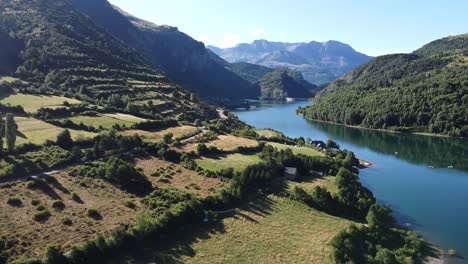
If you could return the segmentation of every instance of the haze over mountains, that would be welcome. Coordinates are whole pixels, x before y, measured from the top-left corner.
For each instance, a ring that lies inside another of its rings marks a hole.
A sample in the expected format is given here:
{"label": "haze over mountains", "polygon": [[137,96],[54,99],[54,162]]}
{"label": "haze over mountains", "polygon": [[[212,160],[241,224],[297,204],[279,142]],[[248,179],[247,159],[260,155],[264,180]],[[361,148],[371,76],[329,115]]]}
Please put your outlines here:
{"label": "haze over mountains", "polygon": [[306,80],[314,84],[319,85],[325,84],[331,82],[340,77],[354,68],[372,59],[371,57],[356,51],[349,45],[336,41],[319,42],[313,41],[306,43],[271,42],[267,40],[256,40],[249,44],[245,43],[239,44],[232,48],[223,49],[212,46],[206,46],[212,51],[227,61],[232,63],[241,62],[247,62],[273,68],[284,68],[284,67],[302,72]]}

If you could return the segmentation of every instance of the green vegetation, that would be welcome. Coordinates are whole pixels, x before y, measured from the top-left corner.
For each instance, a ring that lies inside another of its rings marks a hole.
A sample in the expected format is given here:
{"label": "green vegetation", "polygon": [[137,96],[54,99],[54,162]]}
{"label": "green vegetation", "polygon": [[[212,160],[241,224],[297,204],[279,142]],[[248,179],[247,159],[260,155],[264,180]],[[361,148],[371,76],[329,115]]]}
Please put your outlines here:
{"label": "green vegetation", "polygon": [[63,210],[65,207],[65,203],[64,205],[63,201],[59,200],[55,200],[52,204],[52,208],[59,210]]}
{"label": "green vegetation", "polygon": [[33,216],[33,220],[39,222],[44,222],[48,220],[51,215],[51,214],[48,210],[44,209],[45,210],[36,210],[36,211]]}
{"label": "green vegetation", "polygon": [[261,91],[261,98],[266,99],[282,99],[286,97],[301,98],[308,98],[313,97],[314,90],[317,88],[315,85],[311,84],[304,80],[302,74],[298,72],[287,69],[279,69],[267,74],[261,78],[259,84]]}
{"label": "green vegetation", "polygon": [[467,106],[468,80],[468,62],[467,58],[468,42],[467,34],[438,40],[429,44],[411,54],[404,55],[400,54],[379,57],[356,69],[333,83],[321,92],[320,96],[312,106],[297,111],[307,118],[377,129],[385,129],[416,132],[425,132],[455,136],[468,136],[468,110]]}
{"label": "green vegetation", "polygon": [[136,123],[145,121],[146,120],[128,115],[118,114],[103,114],[105,115],[91,116],[85,116],[81,115],[79,116],[75,116],[65,119],[71,121],[76,124],[82,124],[96,128],[102,127],[106,129],[111,129],[113,126],[118,125],[122,127],[130,127]]}
{"label": "green vegetation", "polygon": [[267,145],[270,145],[280,150],[289,149],[291,149],[293,153],[297,155],[299,154],[311,156],[320,156],[324,157],[326,155],[325,154],[311,147],[304,147],[292,146],[276,143],[269,142]]}
{"label": "green vegetation", "polygon": [[245,155],[235,153],[237,154],[219,155],[215,155],[207,157],[203,157],[196,160],[196,164],[204,169],[212,171],[217,171],[225,169],[232,168],[236,170],[236,171],[240,171],[246,168],[247,166],[258,163],[261,161],[258,155]]}
{"label": "green vegetation", "polygon": [[13,152],[16,143],[17,125],[14,119],[14,115],[10,113],[8,113],[5,117],[5,140],[7,148],[9,152]]}
{"label": "green vegetation", "polygon": [[0,100],[0,103],[4,104],[8,104],[14,106],[21,106],[26,112],[30,113],[34,113],[41,108],[54,108],[63,107],[65,102],[72,105],[82,103],[78,100],[64,97],[56,96],[41,95],[21,94],[14,94],[6,97]]}
{"label": "green vegetation", "polygon": [[[37,119],[26,117],[15,117],[18,125],[18,130],[21,134],[17,138],[17,144],[18,146],[30,143],[35,144],[42,144],[49,140],[56,140],[57,136],[65,129]],[[68,129],[73,139],[86,138],[90,138],[95,136],[97,134],[91,132]]]}
{"label": "green vegetation", "polygon": [[154,258],[159,259],[167,254],[182,253],[184,257],[179,260],[185,263],[205,263],[209,262],[222,263],[274,263],[278,262],[297,263],[334,263],[332,257],[332,249],[330,245],[332,238],[352,222],[343,219],[331,216],[316,210],[311,210],[304,204],[274,195],[270,195],[266,197],[260,197],[243,206],[231,215],[227,216],[218,224],[218,228],[205,239],[193,240],[192,237],[203,236],[197,232],[190,232],[183,238],[181,243],[189,243],[195,254],[184,254],[184,252],[158,252]]}
{"label": "green vegetation", "polygon": [[102,219],[102,217],[100,213],[97,209],[93,208],[91,208],[87,210],[87,216],[96,220],[98,220]]}
{"label": "green vegetation", "polygon": [[9,205],[18,207],[22,205],[22,201],[20,196],[19,195],[16,195],[9,197],[7,201],[7,202]]}

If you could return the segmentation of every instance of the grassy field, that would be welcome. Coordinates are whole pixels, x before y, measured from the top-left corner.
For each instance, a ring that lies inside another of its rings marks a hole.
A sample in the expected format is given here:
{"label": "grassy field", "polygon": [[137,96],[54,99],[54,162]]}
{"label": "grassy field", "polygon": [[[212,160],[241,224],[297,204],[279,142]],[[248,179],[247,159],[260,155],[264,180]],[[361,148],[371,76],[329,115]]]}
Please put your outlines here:
{"label": "grassy field", "polygon": [[218,179],[214,178],[210,178],[200,175],[194,171],[185,169],[181,165],[175,164],[155,158],[140,158],[136,160],[136,167],[143,169],[144,173],[154,186],[157,186],[161,188],[174,188],[184,192],[195,194],[206,197],[210,194],[223,188],[224,183]]}
{"label": "grassy field", "polygon": [[350,221],[328,215],[310,208],[304,204],[274,195],[263,198],[259,198],[245,205],[224,219],[219,223],[199,225],[195,227],[191,226],[179,231],[173,241],[160,249],[156,250],[149,248],[138,254],[138,259],[134,259],[132,263],[269,263],[311,263],[324,264],[333,263],[331,255],[332,248],[330,242],[339,232],[351,224]]}
{"label": "grassy field", "polygon": [[195,127],[191,126],[180,126],[176,127],[169,128],[162,130],[153,132],[140,130],[128,130],[123,132],[124,135],[132,135],[136,134],[140,135],[143,139],[144,141],[149,142],[160,142],[165,134],[171,133],[174,134],[173,139],[184,137],[199,132],[199,129]]}
{"label": "grassy field", "polygon": [[[21,145],[27,143],[42,144],[47,140],[51,140],[55,141],[57,136],[60,132],[65,129],[58,127],[37,119],[26,117],[15,117],[15,120],[18,126],[18,131],[16,144]],[[82,136],[85,137],[94,137],[96,134],[84,131],[70,130],[71,136],[75,139]]]}
{"label": "grassy field", "polygon": [[292,190],[294,186],[298,186],[308,192],[312,192],[316,186],[319,186],[327,189],[330,193],[335,194],[338,192],[334,179],[336,179],[332,176],[324,176],[326,177],[313,178],[311,177],[305,178],[303,177],[296,180],[298,181],[288,181],[288,190]]}
{"label": "grassy field", "polygon": [[63,106],[63,102],[67,102],[71,104],[79,104],[80,102],[79,100],[62,97],[54,96],[34,95],[18,94],[14,94],[1,99],[0,103],[5,104],[9,104],[15,106],[21,105],[27,113],[32,113],[36,112],[39,108],[55,108]]}
{"label": "grassy field", "polygon": [[0,76],[0,83],[3,82],[10,83],[16,81],[20,81],[19,79],[9,76]]}
{"label": "grassy field", "polygon": [[267,138],[279,137],[282,135],[279,132],[266,129],[260,129],[255,131],[259,136]]}
{"label": "grassy field", "polygon": [[130,115],[117,113],[115,114],[102,114],[98,116],[85,116],[81,115],[72,117],[68,119],[77,124],[83,123],[84,125],[91,126],[98,128],[101,126],[106,129],[111,129],[114,125],[119,124],[117,125],[129,127],[136,123],[147,121],[144,119]]}
{"label": "grassy field", "polygon": [[256,155],[245,155],[235,153],[237,154],[221,155],[207,157],[203,157],[196,160],[197,164],[201,167],[208,170],[214,171],[218,171],[222,169],[231,168],[236,169],[234,170],[239,171],[250,165],[258,163],[262,160]]}
{"label": "grassy field", "polygon": [[325,154],[319,151],[312,148],[306,147],[300,147],[290,146],[282,144],[270,142],[266,144],[269,145],[270,145],[280,150],[290,148],[293,152],[295,154],[301,154],[311,156],[325,156]]}
{"label": "grassy field", "polygon": [[231,135],[220,135],[217,139],[208,143],[207,142],[207,146],[213,146],[221,150],[226,151],[230,151],[235,150],[239,147],[244,147],[249,148],[256,147],[260,144],[257,141],[250,139],[235,136]]}
{"label": "grassy field", "polygon": [[[48,184],[48,188],[36,189],[29,189],[26,183],[16,184],[10,187],[0,189],[0,235],[15,239],[19,242],[13,246],[13,257],[40,257],[48,244],[58,244],[67,250],[73,245],[95,237],[99,234],[109,235],[112,229],[122,224],[130,223],[135,219],[136,211],[125,206],[123,201],[134,200],[138,210],[139,205],[137,200],[127,193],[100,179],[83,178],[71,177],[64,173],[53,175],[57,182]],[[42,222],[36,221],[32,218],[39,209],[41,205],[52,214]],[[97,209],[103,219],[96,220],[86,215],[89,208]],[[21,200],[21,204],[17,206],[7,205],[8,198],[17,194]],[[64,206],[60,209],[56,209],[51,205],[57,200],[61,200]],[[71,193],[76,193],[81,201],[71,200]],[[71,223],[63,223],[66,218],[70,219]]]}

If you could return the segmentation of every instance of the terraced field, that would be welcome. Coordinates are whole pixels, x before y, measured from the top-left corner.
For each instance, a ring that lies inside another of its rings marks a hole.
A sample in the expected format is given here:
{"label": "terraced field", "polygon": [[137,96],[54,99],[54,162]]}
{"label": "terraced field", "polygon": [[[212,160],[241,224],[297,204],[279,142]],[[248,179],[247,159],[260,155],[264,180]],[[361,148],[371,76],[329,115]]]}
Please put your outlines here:
{"label": "terraced field", "polygon": [[[65,129],[58,127],[37,119],[26,117],[15,117],[15,120],[18,126],[17,140],[15,144],[20,145],[27,143],[39,144],[43,144],[46,140],[50,140],[55,141],[58,134]],[[80,137],[93,137],[96,135],[90,132],[74,130],[69,130],[71,134],[72,138],[76,139]]]}
{"label": "terraced field", "polygon": [[197,164],[201,167],[208,170],[214,171],[218,171],[222,169],[232,168],[237,171],[240,171],[248,166],[261,162],[260,158],[256,155],[247,155],[235,153],[236,154],[230,154],[226,155],[224,154],[218,155],[214,155],[207,157],[203,157],[196,160]]}
{"label": "terraced field", "polygon": [[311,156],[325,156],[325,154],[315,149],[307,147],[302,147],[292,146],[276,143],[270,142],[266,144],[269,145],[270,145],[280,150],[284,149],[288,149],[288,148],[292,150],[294,154],[301,154]]}
{"label": "terraced field", "polygon": [[182,138],[192,135],[196,134],[200,131],[197,127],[189,126],[185,125],[185,126],[172,127],[158,131],[154,131],[134,130],[128,130],[123,132],[122,134],[127,135],[132,135],[137,134],[142,137],[144,141],[149,142],[154,142],[152,143],[160,142],[165,134],[172,133],[173,135],[173,139]]}
{"label": "terraced field", "polygon": [[111,114],[101,114],[97,116],[87,116],[81,115],[72,117],[67,119],[77,124],[82,123],[87,126],[91,126],[97,128],[102,127],[106,129],[111,129],[115,125],[129,127],[136,123],[147,121],[146,119],[141,118],[134,116],[126,114],[116,113]]}
{"label": "terraced field", "polygon": [[64,106],[64,102],[68,102],[70,104],[77,104],[82,103],[78,100],[64,97],[54,96],[37,95],[25,94],[17,93],[19,94],[13,94],[3,98],[0,101],[0,103],[4,104],[8,104],[12,106],[22,106],[26,112],[31,113],[35,113],[38,109],[43,108],[55,108]]}

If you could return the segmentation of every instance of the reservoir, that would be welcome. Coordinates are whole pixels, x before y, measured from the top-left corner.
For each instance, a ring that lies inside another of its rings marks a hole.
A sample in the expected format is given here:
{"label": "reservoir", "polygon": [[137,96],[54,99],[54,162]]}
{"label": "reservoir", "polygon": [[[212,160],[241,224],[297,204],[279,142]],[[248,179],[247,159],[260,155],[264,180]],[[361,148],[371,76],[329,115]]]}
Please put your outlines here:
{"label": "reservoir", "polygon": [[424,236],[428,241],[445,250],[454,249],[466,259],[457,259],[453,263],[468,263],[468,139],[452,138],[386,132],[355,128],[306,120],[296,114],[296,109],[311,104],[305,100],[285,103],[261,102],[252,102],[256,107],[249,110],[239,110],[234,112],[241,120],[258,128],[271,128],[279,131],[290,137],[309,137],[313,139],[322,140],[332,139],[338,143],[342,149],[348,149],[354,152],[358,158],[372,162],[375,166],[360,171],[360,178],[363,184],[371,190],[380,203],[391,207],[398,222]]}

